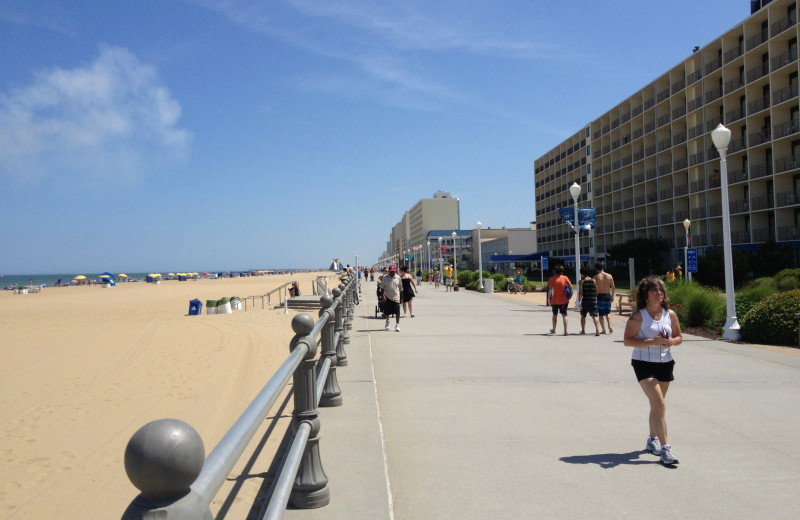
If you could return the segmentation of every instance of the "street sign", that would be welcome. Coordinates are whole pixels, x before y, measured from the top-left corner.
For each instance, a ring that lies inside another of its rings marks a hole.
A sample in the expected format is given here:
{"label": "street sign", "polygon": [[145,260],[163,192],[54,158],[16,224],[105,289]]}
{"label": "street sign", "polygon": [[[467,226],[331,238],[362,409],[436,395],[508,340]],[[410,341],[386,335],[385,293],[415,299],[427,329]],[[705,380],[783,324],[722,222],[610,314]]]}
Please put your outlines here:
{"label": "street sign", "polygon": [[687,272],[692,273],[698,273],[697,264],[697,248],[687,248]]}
{"label": "street sign", "polygon": [[549,264],[548,266],[549,261],[549,257],[547,256],[542,256],[541,259],[541,265],[542,270],[548,270],[549,268]]}

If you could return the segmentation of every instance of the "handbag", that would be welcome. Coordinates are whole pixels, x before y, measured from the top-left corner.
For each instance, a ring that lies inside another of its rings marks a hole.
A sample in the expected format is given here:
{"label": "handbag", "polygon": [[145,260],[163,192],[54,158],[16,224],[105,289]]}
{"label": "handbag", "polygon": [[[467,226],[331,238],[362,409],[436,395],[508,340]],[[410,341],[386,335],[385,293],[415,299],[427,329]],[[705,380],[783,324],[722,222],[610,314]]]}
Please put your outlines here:
{"label": "handbag", "polygon": [[568,300],[570,300],[572,298],[573,294],[573,289],[571,285],[565,285],[565,292],[567,299]]}

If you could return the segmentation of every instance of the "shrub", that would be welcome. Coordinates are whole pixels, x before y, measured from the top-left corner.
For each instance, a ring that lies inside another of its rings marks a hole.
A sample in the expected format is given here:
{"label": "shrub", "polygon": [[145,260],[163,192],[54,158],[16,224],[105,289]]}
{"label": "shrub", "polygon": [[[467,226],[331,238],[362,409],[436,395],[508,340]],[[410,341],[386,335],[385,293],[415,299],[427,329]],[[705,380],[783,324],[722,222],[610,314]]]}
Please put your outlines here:
{"label": "shrub", "polygon": [[783,269],[775,277],[778,288],[782,291],[789,291],[800,288],[800,269]]}
{"label": "shrub", "polygon": [[458,284],[461,287],[466,287],[470,283],[478,279],[478,274],[476,271],[464,270],[459,270],[457,274]]}
{"label": "shrub", "polygon": [[690,327],[706,326],[714,328],[725,322],[725,300],[721,292],[716,289],[702,286],[696,283],[681,283],[669,284],[668,295],[674,307],[680,306],[680,313],[676,311],[683,327]]}
{"label": "shrub", "polygon": [[465,287],[467,290],[478,291],[479,286],[479,282],[476,280],[477,281],[472,281],[468,283]]}
{"label": "shrub", "polygon": [[748,287],[736,293],[736,310],[737,316],[741,316],[740,324],[743,324],[745,320],[744,318],[750,310],[757,304],[772,295],[779,293],[773,280],[773,286],[766,284],[748,285]]}
{"label": "shrub", "polygon": [[798,337],[798,325],[795,319],[795,315],[800,312],[800,290],[793,290],[770,296],[752,307],[744,318],[744,325],[741,329],[741,335],[743,340],[755,343],[778,345],[797,345]]}
{"label": "shrub", "polygon": [[490,277],[495,281],[495,291],[507,291],[507,276],[501,273],[496,273]]}

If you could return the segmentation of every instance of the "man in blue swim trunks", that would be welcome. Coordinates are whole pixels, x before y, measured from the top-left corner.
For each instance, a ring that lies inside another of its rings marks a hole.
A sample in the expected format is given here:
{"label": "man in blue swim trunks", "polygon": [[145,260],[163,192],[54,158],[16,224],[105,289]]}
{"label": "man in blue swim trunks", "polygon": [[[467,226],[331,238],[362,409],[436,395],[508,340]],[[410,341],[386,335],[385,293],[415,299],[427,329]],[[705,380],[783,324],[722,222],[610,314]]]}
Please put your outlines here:
{"label": "man in blue swim trunks", "polygon": [[604,271],[604,265],[599,262],[594,265],[597,273],[593,278],[597,287],[597,306],[602,333],[606,335],[606,324],[608,328],[608,333],[613,333],[613,329],[610,322],[610,313],[615,291],[614,281],[612,276]]}

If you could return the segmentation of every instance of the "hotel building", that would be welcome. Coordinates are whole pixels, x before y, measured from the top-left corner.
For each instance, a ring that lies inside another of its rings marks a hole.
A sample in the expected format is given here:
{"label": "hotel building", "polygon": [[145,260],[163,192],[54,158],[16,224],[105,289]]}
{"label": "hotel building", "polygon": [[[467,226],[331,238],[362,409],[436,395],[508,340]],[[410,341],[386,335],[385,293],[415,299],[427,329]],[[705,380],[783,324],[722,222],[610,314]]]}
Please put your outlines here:
{"label": "hotel building", "polygon": [[693,53],[688,58],[636,92],[535,161],[535,191],[538,250],[567,259],[575,257],[574,234],[560,218],[558,208],[574,207],[569,188],[575,181],[582,187],[579,208],[594,207],[598,218],[593,233],[581,239],[581,256],[602,259],[611,246],[642,237],[664,238],[673,247],[676,261],[682,262],[686,238],[684,219],[691,222],[691,246],[701,249],[723,244],[719,155],[712,142],[710,132],[722,122],[733,134],[726,154],[732,246],[751,249],[771,239],[800,250],[800,108],[798,104],[798,33],[796,0],[752,1],[750,17]]}

